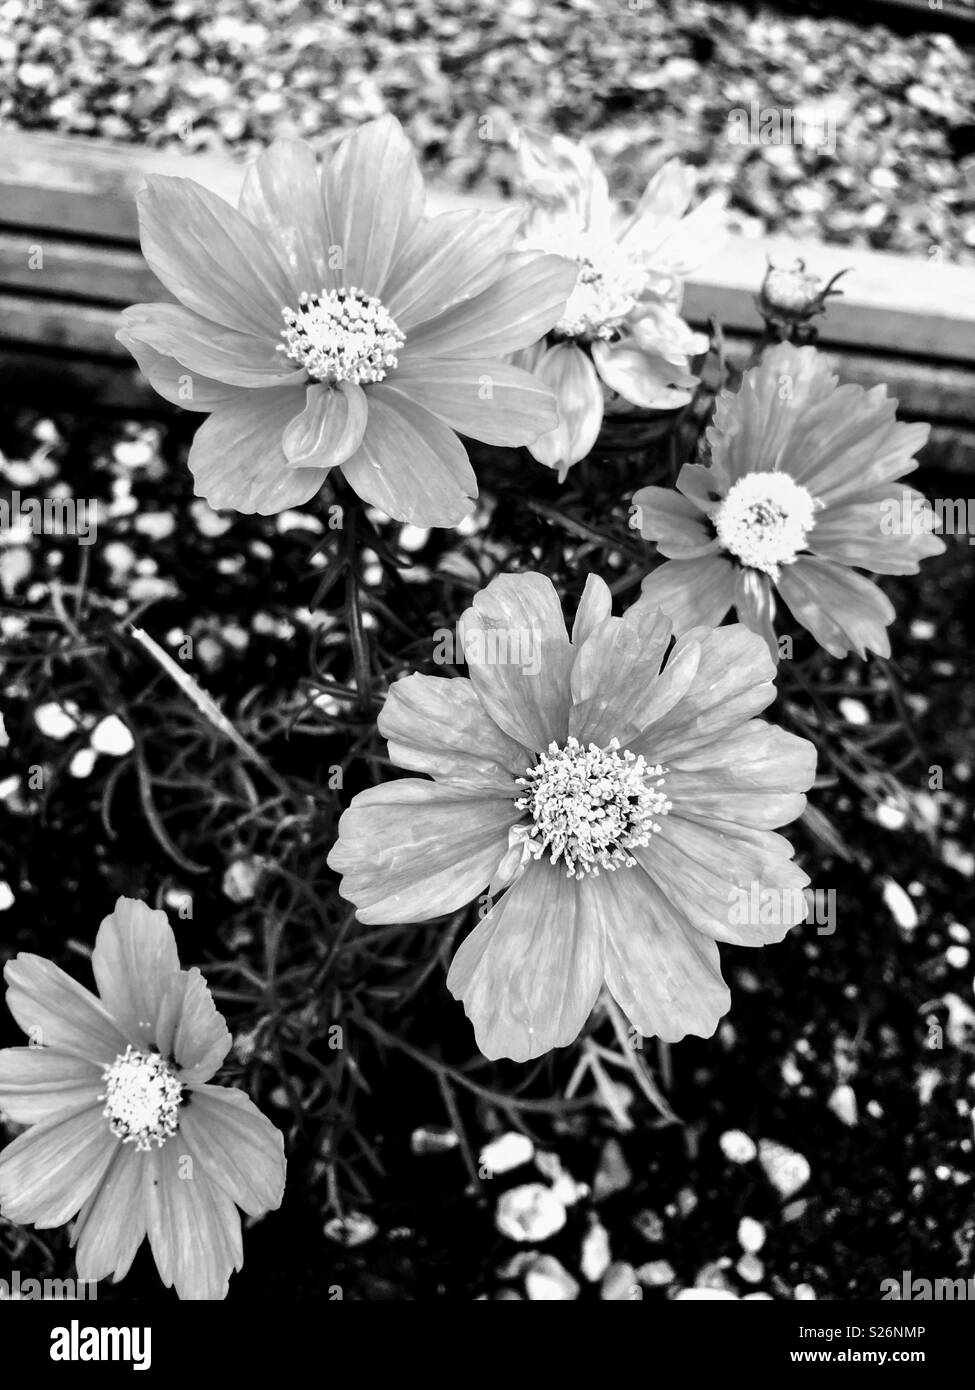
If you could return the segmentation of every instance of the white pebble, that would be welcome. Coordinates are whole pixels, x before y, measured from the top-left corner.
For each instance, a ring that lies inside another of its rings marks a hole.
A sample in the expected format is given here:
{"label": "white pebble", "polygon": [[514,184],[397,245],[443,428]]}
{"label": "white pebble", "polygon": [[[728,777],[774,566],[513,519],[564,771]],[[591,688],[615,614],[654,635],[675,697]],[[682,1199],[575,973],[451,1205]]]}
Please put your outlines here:
{"label": "white pebble", "polygon": [[260,878],[265,866],[265,860],[259,855],[247,855],[238,858],[231,862],[224,874],[222,882],[222,891],[232,902],[241,903],[252,900],[255,895]]}
{"label": "white pebble", "polygon": [[564,1227],[567,1217],[566,1208],[550,1188],[539,1182],[508,1189],[499,1199],[495,1219],[497,1229],[510,1239],[521,1242],[537,1242],[546,1240]]}
{"label": "white pebble", "polygon": [[905,811],[893,801],[888,800],[878,804],[875,810],[875,818],[878,824],[884,828],[893,831],[901,829],[905,824],[907,817]]}
{"label": "white pebble", "polygon": [[722,1134],[719,1141],[721,1149],[728,1161],[741,1164],[754,1160],[758,1151],[754,1141],[741,1130],[730,1130]]}
{"label": "white pebble", "polygon": [[326,1238],[347,1248],[352,1248],[363,1244],[374,1237],[378,1231],[376,1223],[364,1213],[350,1212],[344,1217],[334,1217],[324,1224],[324,1233]]}
{"label": "white pebble", "polygon": [[829,1099],[828,1104],[829,1109],[846,1125],[853,1126],[857,1124],[858,1118],[858,1110],[855,1092],[849,1084],[842,1083],[836,1086]]}
{"label": "white pebble", "polygon": [[704,1287],[706,1288],[696,1288],[682,1289],[674,1296],[677,1301],[685,1301],[724,1300],[740,1301],[735,1293],[724,1289]]}
{"label": "white pebble", "polygon": [[598,1222],[590,1227],[583,1240],[580,1265],[583,1276],[588,1282],[595,1282],[603,1277],[611,1262],[611,1252],[608,1232],[604,1226]]}
{"label": "white pebble", "polygon": [[764,1226],[753,1218],[745,1216],[741,1219],[738,1229],[738,1241],[744,1251],[754,1254],[761,1250],[765,1242],[766,1234]]}
{"label": "white pebble", "polygon": [[870,723],[870,715],[868,709],[861,701],[848,697],[844,697],[838,702],[838,707],[844,719],[852,725],[862,726]]}
{"label": "white pebble", "polygon": [[97,759],[97,755],[94,749],[87,747],[78,750],[73,757],[69,765],[69,774],[76,779],[84,779],[91,775]]}
{"label": "white pebble", "polygon": [[64,705],[54,702],[47,702],[37,707],[34,713],[35,723],[42,734],[58,741],[63,741],[76,731],[79,725],[79,712],[77,706],[69,701]]}
{"label": "white pebble", "polygon": [[100,721],[92,732],[90,740],[91,747],[98,753],[118,757],[127,755],[134,747],[134,741],[131,731],[116,715],[110,715]]}
{"label": "white pebble", "polygon": [[530,1301],[572,1301],[579,1297],[580,1286],[557,1259],[550,1255],[539,1255],[525,1274],[525,1289]]}
{"label": "white pebble", "polygon": [[897,923],[904,931],[912,931],[918,926],[918,916],[912,900],[906,892],[897,882],[890,878],[885,878],[883,884],[883,900]]}
{"label": "white pebble", "polygon": [[644,1293],[637,1280],[636,1272],[632,1265],[624,1262],[617,1262],[610,1267],[605,1276],[600,1292],[600,1298],[604,1301],[641,1301]]}
{"label": "white pebble", "polygon": [[810,1165],[804,1156],[791,1150],[778,1142],[762,1139],[759,1144],[759,1156],[760,1162],[770,1181],[784,1198],[788,1199],[801,1189],[810,1179],[811,1173]]}
{"label": "white pebble", "polygon": [[534,1142],[527,1136],[519,1132],[512,1131],[501,1135],[484,1146],[480,1153],[479,1164],[485,1176],[490,1176],[504,1174],[531,1161],[534,1153]]}

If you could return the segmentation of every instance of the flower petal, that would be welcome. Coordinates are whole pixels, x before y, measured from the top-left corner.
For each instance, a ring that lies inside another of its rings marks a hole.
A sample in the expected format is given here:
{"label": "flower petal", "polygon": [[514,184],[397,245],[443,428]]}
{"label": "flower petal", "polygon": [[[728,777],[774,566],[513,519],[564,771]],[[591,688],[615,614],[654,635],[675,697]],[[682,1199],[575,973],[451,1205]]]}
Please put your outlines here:
{"label": "flower petal", "polygon": [[712,553],[690,560],[667,560],[648,574],[642,582],[642,593],[638,602],[652,609],[659,608],[671,618],[676,633],[684,632],[699,625],[713,627],[720,623],[733,602],[733,565],[722,553]]}
{"label": "flower petal", "polygon": [[98,1184],[113,1158],[117,1143],[97,1102],[34,1126],[0,1151],[0,1213],[10,1221],[47,1228],[63,1225],[75,1215]]}
{"label": "flower petal", "polygon": [[793,564],[783,568],[777,586],[780,595],[798,621],[811,632],[817,642],[835,657],[845,656],[852,648],[862,659],[870,649],[885,658],[890,657],[890,643],[886,629],[896,615],[893,605],[876,585],[854,571],[817,557],[802,555]]}
{"label": "flower petal", "polygon": [[506,209],[499,212],[472,210],[450,211],[422,221],[414,230],[392,269],[383,290],[383,303],[400,328],[409,335],[416,326],[436,317],[454,305],[471,299],[486,289],[502,274],[518,228],[521,214],[519,209]]}
{"label": "flower petal", "polygon": [[882,484],[879,490],[884,496],[874,499],[867,493],[850,502],[826,507],[816,518],[815,526],[808,539],[808,548],[823,559],[847,566],[863,568],[879,574],[917,574],[921,560],[944,551],[944,543],[933,531],[933,516],[923,495],[909,486]]}
{"label": "flower petal", "polygon": [[454,957],[447,978],[447,988],[463,1004],[482,1054],[493,1060],[504,1057],[523,1062],[573,1042],[584,1027],[602,985],[605,925],[599,902],[605,880],[589,877],[579,882],[569,879],[563,865],[554,865],[547,859],[532,862],[464,941]]}
{"label": "flower petal", "polygon": [[542,753],[554,739],[562,744],[567,736],[569,701],[569,675],[572,653],[563,618],[560,600],[552,582],[544,575],[529,573],[517,575],[500,575],[478,593],[458,624],[473,685],[483,706],[496,725],[523,746]]}
{"label": "flower petal", "polygon": [[687,644],[660,670],[672,633],[670,620],[659,611],[636,604],[620,619],[608,619],[577,651],[571,674],[572,707],[568,731],[585,746],[593,743],[602,748],[615,736],[627,748],[649,727],[654,725],[682,698],[695,677],[701,653],[696,643]]}
{"label": "flower petal", "polygon": [[231,386],[255,388],[294,384],[306,380],[306,371],[276,349],[275,340],[269,336],[259,337],[217,325],[178,304],[155,303],[135,305],[123,311],[123,333],[155,349],[158,353],[174,358],[188,371]]}
{"label": "flower petal", "polygon": [[542,338],[560,318],[577,279],[578,269],[575,263],[559,256],[515,252],[508,257],[506,270],[487,289],[416,328],[410,336],[410,351],[422,356],[449,357],[460,356],[501,357],[532,344]]}
{"label": "flower petal", "polygon": [[181,1130],[180,1136],[146,1154],[143,1166],[143,1196],[147,1232],[159,1275],[165,1287],[174,1287],[182,1300],[221,1300],[227,1296],[230,1274],[242,1267],[243,1253],[239,1214],[232,1200],[207,1177],[204,1163],[199,1162]]}
{"label": "flower petal", "polygon": [[237,209],[256,228],[267,243],[275,246],[287,270],[293,293],[290,305],[295,305],[302,292],[314,293],[339,287],[340,282],[329,263],[329,249],[326,220],[323,215],[321,184],[315,152],[301,140],[278,139],[260,154],[245,176]]}
{"label": "flower petal", "polygon": [[472,511],[478,486],[464,447],[455,433],[428,411],[386,386],[370,386],[367,392],[369,414],[366,432],[358,451],[340,467],[346,479],[360,497],[383,510],[389,517],[423,526],[454,526]]}
{"label": "flower petal", "polygon": [[536,460],[548,467],[558,469],[560,481],[564,480],[569,467],[587,457],[595,444],[603,421],[604,407],[603,391],[594,366],[588,355],[573,343],[563,342],[552,345],[540,357],[535,369],[536,376],[554,392],[558,416],[556,426],[529,443],[529,451]]}
{"label": "flower petal", "polygon": [[530,753],[498,728],[483,709],[470,679],[447,679],[414,674],[393,682],[377,721],[378,732],[389,741],[389,757],[396,766],[431,775],[439,782],[503,795],[516,793],[514,778],[523,774],[531,761]]}
{"label": "flower petal", "polygon": [[21,953],[5,965],[4,976],[8,987],[6,999],[7,1006],[20,1027],[30,1036],[32,1045],[46,1047],[104,1065],[110,1064],[127,1047],[127,1039],[100,1001],[53,963],[35,955]]}
{"label": "flower petal", "polygon": [[583,593],[577,611],[571,634],[572,645],[578,650],[582,645],[612,614],[612,597],[610,589],[604,580],[591,572],[587,577]]}
{"label": "flower petal", "polygon": [[[694,929],[723,942],[754,947],[781,940],[792,927],[804,919],[807,910],[802,891],[809,881],[807,876],[792,860],[792,846],[786,838],[769,830],[755,829],[718,820],[696,822],[679,814],[677,805],[661,822],[662,828],[648,847],[633,852],[640,865],[670,900],[684,910]],[[763,898],[775,910],[762,913]],[[757,914],[750,909],[753,899],[760,905]]]}
{"label": "flower petal", "polygon": [[645,540],[656,542],[659,552],[673,560],[687,560],[715,552],[720,548],[717,536],[697,506],[676,489],[652,486],[637,490],[632,499],[631,523]]}
{"label": "flower petal", "polygon": [[359,447],[364,436],[368,415],[367,399],[361,387],[350,382],[343,382],[334,387],[318,382],[306,388],[305,407],[287,426],[282,437],[282,448],[290,466],[327,469],[345,462]]}
{"label": "flower petal", "polygon": [[139,900],[119,897],[113,913],[102,921],[97,934],[92,959],[93,971],[101,1000],[131,1044],[143,1047],[154,1041],[156,1022],[163,996],[173,976],[180,967],[175,937],[165,912],[151,909]]}
{"label": "flower petal", "polygon": [[146,1233],[142,1191],[143,1181],[143,1159],[131,1144],[117,1144],[112,1161],[98,1186],[86,1200],[72,1229],[71,1244],[76,1246],[76,1266],[79,1279],[97,1281],[111,1276],[116,1282],[126,1275]]}
{"label": "flower petal", "polygon": [[213,508],[271,515],[305,503],[320,490],[324,478],[320,468],[291,468],[281,445],[284,430],[302,408],[303,394],[299,388],[287,387],[251,393],[216,410],[197,431],[189,456],[189,466],[195,480],[195,494],[204,498]]}
{"label": "flower petal", "polygon": [[458,909],[483,891],[508,848],[508,830],[521,817],[509,797],[479,794],[418,779],[405,779],[369,788],[356,796],[340,820],[338,839],[327,858],[328,866],[344,876],[338,891],[357,906],[357,920],[368,924],[420,922]]}
{"label": "flower petal", "polygon": [[422,215],[424,199],[423,181],[414,150],[397,119],[390,114],[356,128],[344,138],[331,160],[326,164],[322,179],[323,199],[332,241],[341,249],[343,283],[382,298],[389,273],[411,238]]}
{"label": "flower petal", "polygon": [[165,399],[188,410],[208,413],[237,398],[243,389],[190,371],[174,357],[165,354],[144,343],[123,327],[116,335],[117,340],[123,344],[133,356],[140,370],[155,391]]}
{"label": "flower petal", "polygon": [[59,1052],[46,1047],[17,1047],[0,1050],[0,1110],[15,1123],[29,1125],[46,1121],[62,1113],[96,1105],[98,1095],[102,1088],[102,1068],[93,1061]]}
{"label": "flower petal", "polygon": [[258,230],[230,204],[189,179],[149,174],[146,188],[137,195],[141,243],[146,262],[166,287],[187,308],[220,326],[277,340],[282,309],[291,302],[293,292],[284,268]]}
{"label": "flower petal", "polygon": [[677,814],[704,820],[714,818],[761,828],[773,828],[796,818],[806,806],[804,794],[816,775],[816,745],[760,720],[752,720],[733,730],[727,728],[692,750],[670,753],[667,759],[666,791]]}
{"label": "flower petal", "polygon": [[640,1033],[674,1043],[687,1035],[710,1037],[730,1005],[730,995],[721,975],[718,948],[714,941],[694,930],[681,908],[672,903],[647,874],[634,867],[602,876],[606,948],[606,985],[629,1020]]}
{"label": "flower petal", "polygon": [[615,343],[597,341],[592,344],[593,361],[601,379],[624,399],[641,408],[669,410],[681,407],[690,399],[699,380],[680,366],[674,366],[659,355],[646,352],[634,338],[625,338]]}
{"label": "flower petal", "polygon": [[647,729],[641,745],[631,744],[634,752],[644,752],[652,761],[673,765],[699,749],[714,745],[775,700],[775,667],[764,641],[739,623],[715,630],[691,629],[678,640],[669,656],[669,665],[679,659],[686,648],[699,645],[700,655],[694,678],[680,700]]}
{"label": "flower petal", "polygon": [[556,418],[555,401],[551,391],[535,376],[498,360],[487,358],[453,360],[434,358],[420,358],[406,354],[388,378],[387,388],[428,410],[452,429],[481,442],[505,446],[528,444],[553,425]]}
{"label": "flower petal", "polygon": [[774,625],[775,605],[774,592],[770,576],[750,567],[737,567],[735,574],[735,606],[738,618],[746,626],[765,640],[773,660],[778,661],[779,651]]}
{"label": "flower petal", "polygon": [[162,1054],[173,1059],[179,1070],[181,1080],[187,1085],[206,1082],[214,1075],[230,1050],[232,1039],[223,1017],[217,1009],[205,980],[200,971],[194,968],[188,971],[182,970],[172,977],[159,1006],[156,1036],[156,1045]]}
{"label": "flower petal", "polygon": [[202,1165],[210,1182],[253,1218],[280,1207],[284,1190],[286,1169],[283,1136],[242,1091],[216,1086],[202,1085],[193,1087],[181,1113],[180,1130],[192,1149],[196,1164]]}
{"label": "flower petal", "polygon": [[780,467],[802,483],[795,466],[797,452],[794,436],[802,430],[811,410],[821,405],[833,413],[837,380],[826,358],[813,347],[798,348],[785,343],[767,349],[759,365],[745,373],[738,393],[722,391],[716,400],[713,425],[705,432],[714,465],[730,485],[751,471],[767,471]]}

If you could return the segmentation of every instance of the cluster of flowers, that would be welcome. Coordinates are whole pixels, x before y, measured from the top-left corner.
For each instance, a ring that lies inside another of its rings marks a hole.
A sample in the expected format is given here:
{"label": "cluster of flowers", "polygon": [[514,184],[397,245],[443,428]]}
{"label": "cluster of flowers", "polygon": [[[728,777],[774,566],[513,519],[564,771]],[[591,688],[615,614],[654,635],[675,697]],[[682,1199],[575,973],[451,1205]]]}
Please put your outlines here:
{"label": "cluster of flowers", "polygon": [[[409,675],[393,683],[377,723],[394,765],[420,775],[382,783],[353,798],[328,859],[362,923],[411,923],[495,899],[455,955],[446,984],[465,1007],[485,1056],[526,1061],[577,1038],[604,990],[642,1035],[710,1037],[729,1004],[717,943],[762,946],[804,919],[806,878],[777,828],[800,816],[816,769],[815,746],[756,717],[775,699],[777,596],[829,653],[889,653],[890,602],[861,572],[908,574],[943,545],[933,534],[892,535],[879,524],[883,501],[896,497],[909,515],[916,494],[902,484],[928,427],[899,423],[886,392],[840,385],[815,347],[780,343],[716,402],[707,463],[686,463],[673,490],[650,486],[635,493],[632,523],[666,557],[623,616],[614,616],[607,583],[591,574],[569,633],[555,586],[542,574],[498,575],[460,619],[468,678]],[[680,318],[682,281],[721,231],[721,201],[709,198],[690,212],[692,176],[674,162],[658,171],[630,219],[619,219],[588,151],[565,140],[522,139],[519,152],[530,211],[457,211],[426,219],[421,171],[399,124],[388,116],[349,134],[323,170],[304,143],[278,141],[250,168],[236,209],[186,179],[153,178],[140,201],[143,253],[175,301],[129,308],[119,335],[161,396],[205,415],[188,458],[198,494],[215,507],[268,515],[309,502],[337,468],[360,498],[402,522],[452,527],[473,509],[478,485],[459,434],[491,444],[522,447],[561,478],[594,447],[606,411],[681,408],[699,385],[691,368],[709,344]],[[8,1218],[52,1227],[73,1218],[81,1277],[122,1276],[146,1234],[163,1278],[185,1297],[221,1297],[240,1258],[239,1206],[254,1216],[280,1202],[284,1175],[281,1137],[241,1093],[207,1085],[231,1043],[198,972],[180,970],[165,915],[123,899],[98,934],[93,961],[100,1002],[47,962],[23,955],[7,966],[8,1005],[35,1045],[0,1053],[0,1108],[30,1129],[0,1155],[0,1207]],[[757,883],[790,906],[774,922],[744,921],[729,906]],[[530,635],[533,663],[497,660],[497,635]],[[778,308],[795,290],[801,319],[813,302],[800,277],[778,276]],[[733,605],[739,622],[718,627]]]}

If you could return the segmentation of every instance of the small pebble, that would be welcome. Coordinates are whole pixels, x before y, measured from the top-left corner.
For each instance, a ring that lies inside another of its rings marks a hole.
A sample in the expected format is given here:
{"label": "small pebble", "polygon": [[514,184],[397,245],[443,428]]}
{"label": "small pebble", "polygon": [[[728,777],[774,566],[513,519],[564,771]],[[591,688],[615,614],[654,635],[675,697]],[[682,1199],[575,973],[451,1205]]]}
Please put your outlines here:
{"label": "small pebble", "polygon": [[534,1154],[534,1143],[529,1137],[519,1132],[512,1131],[505,1133],[486,1144],[480,1152],[479,1163],[483,1175],[490,1176],[504,1174],[531,1161]]}
{"label": "small pebble", "polygon": [[722,1150],[725,1156],[730,1162],[741,1164],[750,1162],[757,1156],[758,1150],[754,1141],[741,1130],[730,1130],[722,1134],[719,1141]]}
{"label": "small pebble", "polygon": [[738,1241],[744,1251],[754,1254],[761,1250],[765,1242],[766,1234],[764,1226],[753,1218],[745,1216],[741,1219],[738,1229]]}
{"label": "small pebble", "polygon": [[510,1239],[521,1242],[542,1242],[563,1228],[567,1218],[566,1208],[548,1186],[533,1182],[510,1189],[499,1198],[495,1219],[497,1229]]}
{"label": "small pebble", "polygon": [[918,915],[912,900],[906,892],[897,882],[890,878],[885,878],[883,882],[883,899],[898,926],[909,933],[918,926]]}
{"label": "small pebble", "polygon": [[528,1299],[532,1301],[573,1301],[579,1297],[580,1285],[554,1256],[542,1254],[537,1256],[525,1275],[525,1286]]}
{"label": "small pebble", "polygon": [[784,1198],[791,1198],[809,1181],[811,1174],[810,1165],[804,1156],[775,1141],[762,1139],[759,1145],[759,1156],[760,1162],[770,1181]]}

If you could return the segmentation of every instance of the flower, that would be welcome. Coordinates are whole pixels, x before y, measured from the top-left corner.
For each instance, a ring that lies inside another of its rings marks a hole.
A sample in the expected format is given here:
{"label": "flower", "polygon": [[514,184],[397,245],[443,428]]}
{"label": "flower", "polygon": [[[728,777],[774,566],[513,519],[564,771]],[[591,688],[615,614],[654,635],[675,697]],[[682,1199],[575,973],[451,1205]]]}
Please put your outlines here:
{"label": "flower", "polygon": [[8,1007],[32,1045],[0,1050],[0,1107],[13,1122],[31,1127],[0,1152],[0,1212],[11,1221],[52,1229],[76,1217],[72,1235],[79,1278],[93,1281],[124,1276],[147,1235],[161,1279],[184,1299],[225,1298],[230,1274],[243,1260],[239,1207],[254,1218],[280,1206],[286,1174],[282,1135],[241,1091],[208,1084],[231,1047],[231,1037],[198,969],[180,970],[175,939],[165,914],[135,900],[120,897],[113,913],[100,924],[92,959],[98,998],[48,960],[22,952],[5,966]]}
{"label": "flower", "polygon": [[555,423],[554,401],[542,383],[503,359],[547,331],[561,314],[574,279],[574,268],[561,257],[513,253],[518,213],[456,211],[425,219],[423,183],[414,152],[396,118],[385,116],[350,133],[321,172],[310,147],[301,141],[279,140],[258,158],[245,178],[237,209],[188,179],[152,176],[138,201],[142,246],[148,264],[179,303],[142,304],[125,310],[120,337],[160,395],[193,411],[212,412],[195,436],[189,459],[197,493],[215,507],[268,515],[305,503],[319,491],[330,470],[337,467],[360,497],[398,519],[422,525],[453,525],[471,511],[478,487],[457,431],[490,444],[527,444]]}
{"label": "flower", "polygon": [[826,312],[828,297],[841,295],[842,291],[835,288],[837,282],[847,271],[838,272],[825,284],[814,274],[806,270],[804,260],[798,258],[790,266],[778,267],[769,262],[756,304],[766,323],[767,331],[774,341],[811,342],[817,334],[811,320]]}
{"label": "flower", "polygon": [[[730,999],[719,970],[718,940],[753,946],[777,939],[805,915],[803,872],[791,861],[791,845],[770,830],[800,814],[816,763],[814,745],[752,717],[774,699],[774,667],[761,640],[741,626],[690,631],[678,640],[664,666],[672,623],[640,604],[613,618],[608,586],[590,575],[569,640],[555,588],[543,574],[496,577],[460,620],[470,679],[411,675],[393,683],[378,722],[394,765],[431,776],[382,783],[358,794],[343,815],[328,864],[343,875],[340,889],[364,923],[411,923],[455,911],[482,893],[502,894],[462,944],[449,969],[447,987],[464,1005],[484,1055],[525,1061],[576,1039],[604,984],[637,1031],[669,1040],[712,1034]],[[781,913],[741,911],[740,893],[756,884],[781,899]]]}
{"label": "flower", "polygon": [[605,403],[620,400],[641,408],[670,409],[686,404],[698,380],[689,371],[690,358],[707,350],[707,336],[692,331],[679,314],[684,276],[695,269],[724,229],[723,199],[711,196],[685,217],[694,187],[694,174],[675,160],[667,162],[650,181],[632,217],[620,219],[610,201],[606,179],[587,148],[557,135],[548,141],[522,134],[519,141],[520,173],[533,208],[523,234],[523,245],[569,256],[577,267],[577,278],[564,311],[548,337],[512,358],[552,388],[559,404],[560,425],[528,445],[533,456],[564,478],[570,466],[590,453],[602,423]]}
{"label": "flower", "polygon": [[[896,421],[897,402],[880,387],[839,386],[825,358],[813,348],[782,343],[766,350],[759,365],[745,373],[739,393],[722,392],[707,437],[711,452],[710,465],[684,464],[675,490],[648,486],[633,495],[633,522],[668,560],[645,577],[640,604],[669,613],[677,629],[720,622],[733,604],[742,623],[764,636],[775,659],[778,654],[774,623],[776,593],[821,646],[836,657],[872,650],[887,658],[891,651],[886,628],[895,616],[889,600],[859,569],[885,574],[916,574],[921,559],[944,551],[943,541],[931,534],[930,517],[920,493],[894,482],[917,466],[913,456],[926,441],[929,425]],[[895,519],[912,518],[905,528]]]}

